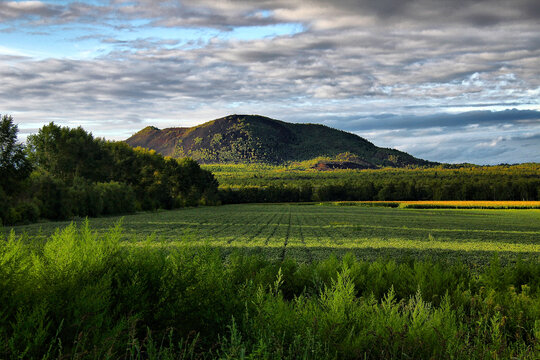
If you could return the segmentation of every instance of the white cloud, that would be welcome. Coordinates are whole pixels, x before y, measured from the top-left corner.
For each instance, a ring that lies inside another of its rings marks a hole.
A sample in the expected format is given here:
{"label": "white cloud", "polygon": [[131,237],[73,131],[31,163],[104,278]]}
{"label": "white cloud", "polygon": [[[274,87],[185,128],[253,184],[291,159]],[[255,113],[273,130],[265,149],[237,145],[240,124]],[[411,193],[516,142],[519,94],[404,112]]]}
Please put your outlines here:
{"label": "white cloud", "polygon": [[[33,129],[52,120],[71,127],[82,124],[90,130],[114,138],[124,138],[149,123],[161,127],[192,125],[230,113],[257,113],[289,121],[318,122],[344,129],[365,132],[383,146],[397,146],[432,160],[452,161],[452,155],[461,161],[498,161],[508,155],[527,159],[538,155],[538,146],[530,139],[518,139],[519,133],[536,132],[539,121],[532,119],[482,118],[476,122],[464,116],[433,118],[432,114],[461,113],[476,110],[540,110],[540,26],[538,1],[502,1],[460,0],[456,3],[432,0],[376,1],[334,1],[312,0],[302,2],[233,0],[229,1],[115,1],[96,2],[0,2],[0,18],[9,31],[31,31],[35,28],[61,31],[57,24],[66,24],[89,37],[100,40],[110,52],[81,52],[78,59],[40,56],[8,46],[0,47],[0,76],[4,83],[0,90],[0,113],[13,113],[23,129]],[[196,46],[188,46],[171,36],[127,39],[120,35],[138,28],[157,26],[203,29],[210,27],[226,32],[236,27],[274,24],[303,23],[301,33],[244,41],[216,36],[210,39],[192,38]],[[528,149],[521,155],[511,149],[512,144]],[[99,26],[103,34],[94,33],[85,26]],[[393,131],[401,127],[418,136]],[[411,140],[402,142],[403,135]],[[384,114],[399,115],[384,118]]]}

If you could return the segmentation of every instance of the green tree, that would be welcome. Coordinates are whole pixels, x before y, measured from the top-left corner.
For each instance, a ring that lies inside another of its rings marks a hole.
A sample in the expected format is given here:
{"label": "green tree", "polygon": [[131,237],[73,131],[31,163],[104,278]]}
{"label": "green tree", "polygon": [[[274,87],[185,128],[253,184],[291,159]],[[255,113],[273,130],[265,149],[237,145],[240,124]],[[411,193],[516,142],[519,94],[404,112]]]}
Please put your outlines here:
{"label": "green tree", "polygon": [[64,181],[70,185],[75,177],[81,177],[95,181],[102,181],[105,176],[104,169],[104,165],[108,163],[107,153],[103,148],[103,140],[95,139],[92,135],[80,127],[73,129],[63,127],[50,123],[39,130],[38,134],[29,136],[28,141],[31,152],[31,159],[37,167]]}
{"label": "green tree", "polygon": [[27,178],[31,171],[31,167],[25,152],[24,146],[17,142],[17,137],[18,127],[14,124],[11,116],[4,115],[1,119],[0,124],[0,186],[8,195],[17,191],[20,187],[20,183],[23,179]]}
{"label": "green tree", "polygon": [[[217,181],[209,171],[202,170],[196,162],[190,159],[180,160],[166,158],[152,150],[140,148],[133,149],[123,142],[109,142],[95,137],[80,127],[72,129],[50,123],[28,138],[29,160],[37,167],[29,181],[29,190],[26,196],[33,201],[35,206],[24,206],[12,216],[0,208],[0,217],[11,223],[37,217],[30,210],[38,209],[41,216],[50,219],[63,219],[72,216],[95,216],[161,208],[169,209],[180,206],[218,203]],[[0,190],[0,202],[6,197],[6,193]]]}

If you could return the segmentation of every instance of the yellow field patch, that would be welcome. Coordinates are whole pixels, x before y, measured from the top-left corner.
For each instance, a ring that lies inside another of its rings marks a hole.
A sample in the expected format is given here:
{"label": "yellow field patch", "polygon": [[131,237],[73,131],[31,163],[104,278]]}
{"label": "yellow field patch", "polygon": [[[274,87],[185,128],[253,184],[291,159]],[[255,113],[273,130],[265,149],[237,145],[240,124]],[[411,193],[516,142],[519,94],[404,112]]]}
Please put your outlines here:
{"label": "yellow field patch", "polygon": [[354,202],[350,201],[344,201],[342,202],[333,202],[336,204],[351,204],[355,203],[360,205],[363,204],[391,204],[389,203],[399,204],[399,207],[405,208],[419,206],[433,207],[464,208],[493,208],[495,209],[536,208],[540,209],[540,201],[358,201]]}
{"label": "yellow field patch", "polygon": [[540,207],[540,201],[399,201],[400,204],[418,204],[441,205],[453,206],[474,207]]}

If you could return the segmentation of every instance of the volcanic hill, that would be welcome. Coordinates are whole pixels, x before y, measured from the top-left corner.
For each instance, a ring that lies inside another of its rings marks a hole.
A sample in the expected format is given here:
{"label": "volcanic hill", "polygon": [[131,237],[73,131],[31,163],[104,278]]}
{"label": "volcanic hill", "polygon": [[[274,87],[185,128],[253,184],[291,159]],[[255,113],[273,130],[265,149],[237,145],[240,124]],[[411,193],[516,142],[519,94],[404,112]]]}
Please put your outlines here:
{"label": "volcanic hill", "polygon": [[394,167],[435,165],[435,163],[416,158],[404,152],[392,149],[378,147],[360,136],[318,124],[299,124],[289,123],[257,115],[231,115],[189,128],[168,128],[161,130],[155,127],[146,127],[124,141],[133,147],[141,147],[155,150],[165,156],[180,157],[191,157],[202,164],[219,163],[258,163],[277,164],[323,158],[315,167],[322,169],[347,168],[374,168],[384,166]]}

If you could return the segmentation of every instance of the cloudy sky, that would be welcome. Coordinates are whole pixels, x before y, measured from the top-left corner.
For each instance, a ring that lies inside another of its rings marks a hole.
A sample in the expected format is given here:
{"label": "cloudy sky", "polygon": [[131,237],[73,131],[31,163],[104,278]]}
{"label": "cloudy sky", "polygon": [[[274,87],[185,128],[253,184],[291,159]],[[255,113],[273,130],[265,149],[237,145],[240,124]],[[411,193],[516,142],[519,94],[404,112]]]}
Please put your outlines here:
{"label": "cloudy sky", "polygon": [[489,164],[540,161],[540,0],[259,0],[192,0],[178,1],[156,0],[43,0],[39,1],[0,1],[0,114],[12,114],[23,138],[50,121],[70,127],[81,125],[95,135],[113,139],[124,139],[149,124],[159,127],[190,126],[230,114],[259,114],[286,121],[320,123],[359,134],[379,146],[396,148],[432,161]]}

